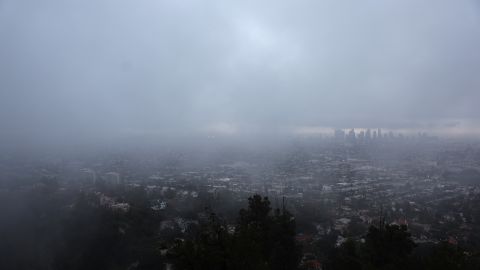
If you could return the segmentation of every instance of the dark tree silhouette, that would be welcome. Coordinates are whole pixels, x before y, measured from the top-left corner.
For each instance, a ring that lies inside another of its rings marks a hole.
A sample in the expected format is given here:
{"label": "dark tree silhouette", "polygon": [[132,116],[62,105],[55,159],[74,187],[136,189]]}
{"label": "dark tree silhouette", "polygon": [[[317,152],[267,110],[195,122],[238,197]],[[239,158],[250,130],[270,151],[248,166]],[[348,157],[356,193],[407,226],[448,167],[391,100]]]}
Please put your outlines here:
{"label": "dark tree silhouette", "polygon": [[267,197],[262,198],[259,194],[248,198],[248,208],[240,210],[234,234],[229,234],[225,223],[214,214],[210,212],[210,218],[208,223],[202,227],[197,236],[193,239],[178,242],[172,253],[176,269],[266,269],[278,269],[283,270],[296,269],[299,259],[299,251],[294,240],[295,232],[295,219],[285,208],[277,209],[272,213],[270,202]]}
{"label": "dark tree silhouette", "polygon": [[398,267],[405,267],[404,263],[407,261],[407,258],[411,253],[415,245],[407,228],[407,226],[391,225],[387,225],[378,227],[372,226],[370,227],[365,239],[365,254],[367,257],[368,263],[378,268],[398,269]]}

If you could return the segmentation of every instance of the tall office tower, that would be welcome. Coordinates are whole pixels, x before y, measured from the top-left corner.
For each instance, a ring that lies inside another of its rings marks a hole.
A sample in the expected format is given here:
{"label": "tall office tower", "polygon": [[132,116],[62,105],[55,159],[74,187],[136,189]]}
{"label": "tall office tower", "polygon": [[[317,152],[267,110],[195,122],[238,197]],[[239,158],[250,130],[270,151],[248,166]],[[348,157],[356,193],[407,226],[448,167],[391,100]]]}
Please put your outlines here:
{"label": "tall office tower", "polygon": [[111,186],[118,185],[122,182],[121,181],[120,174],[116,172],[109,172],[104,175],[104,180],[106,184]]}
{"label": "tall office tower", "polygon": [[376,140],[377,138],[377,131],[373,131],[373,140]]}
{"label": "tall office tower", "polygon": [[338,141],[343,142],[345,139],[345,131],[344,131],[340,129],[336,129],[334,133],[335,140]]}
{"label": "tall office tower", "polygon": [[363,143],[365,140],[365,133],[362,129],[358,135],[357,138],[360,143]]}
{"label": "tall office tower", "polygon": [[368,128],[365,134],[365,139],[368,141],[372,140],[371,139],[371,130],[369,129]]}
{"label": "tall office tower", "polygon": [[356,138],[355,137],[355,133],[354,129],[351,129],[349,132],[347,138],[348,136],[348,141],[352,143],[354,143]]}
{"label": "tall office tower", "polygon": [[87,168],[84,168],[80,170],[80,182],[82,182],[84,184],[94,185],[96,182],[96,175],[95,171],[92,170]]}
{"label": "tall office tower", "polygon": [[378,138],[381,139],[382,137],[382,132],[380,128],[378,128],[377,133]]}

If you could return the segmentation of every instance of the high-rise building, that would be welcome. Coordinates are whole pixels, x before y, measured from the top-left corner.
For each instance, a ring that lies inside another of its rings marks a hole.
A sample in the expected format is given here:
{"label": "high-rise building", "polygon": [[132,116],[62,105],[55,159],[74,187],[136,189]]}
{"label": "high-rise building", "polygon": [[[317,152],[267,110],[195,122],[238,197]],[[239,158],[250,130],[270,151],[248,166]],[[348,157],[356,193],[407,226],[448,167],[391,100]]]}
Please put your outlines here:
{"label": "high-rise building", "polygon": [[121,182],[120,174],[116,172],[109,172],[104,175],[104,180],[107,185],[119,185]]}
{"label": "high-rise building", "polygon": [[345,139],[345,131],[340,129],[336,129],[334,133],[334,136],[336,141],[341,141],[342,143]]}
{"label": "high-rise building", "polygon": [[368,141],[372,140],[371,139],[371,130],[369,129],[368,128],[365,134],[365,139]]}
{"label": "high-rise building", "polygon": [[95,171],[92,170],[87,168],[84,168],[80,170],[80,181],[84,184],[94,185],[96,182],[96,175]]}
{"label": "high-rise building", "polygon": [[362,129],[362,132],[361,130],[357,137],[359,142],[363,143],[365,139],[365,133]]}
{"label": "high-rise building", "polygon": [[355,135],[355,130],[353,129],[351,129],[348,134],[347,138],[349,142],[354,143],[355,143],[356,136]]}

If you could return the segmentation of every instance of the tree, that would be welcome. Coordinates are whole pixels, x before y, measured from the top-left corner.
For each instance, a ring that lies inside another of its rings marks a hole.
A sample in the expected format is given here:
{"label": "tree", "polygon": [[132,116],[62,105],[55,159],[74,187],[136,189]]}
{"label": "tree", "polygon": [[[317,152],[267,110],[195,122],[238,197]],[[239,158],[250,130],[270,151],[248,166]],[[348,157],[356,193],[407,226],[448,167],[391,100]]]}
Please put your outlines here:
{"label": "tree", "polygon": [[299,262],[300,255],[300,251],[295,241],[295,219],[292,214],[287,211],[283,205],[282,209],[276,209],[273,219],[273,230],[272,235],[274,243],[270,258],[271,262],[271,269],[281,269],[285,270],[290,269],[296,269]]}
{"label": "tree", "polygon": [[390,225],[382,225],[378,227],[370,226],[369,230],[365,237],[365,243],[355,241],[351,239],[348,240],[338,248],[337,248],[329,255],[326,266],[327,269],[407,269],[411,253],[416,245],[411,238],[406,226]]}
{"label": "tree", "polygon": [[113,212],[100,205],[97,199],[92,196],[81,194],[69,214],[65,219],[63,226],[63,241],[60,251],[55,260],[55,269],[111,269],[112,258],[120,246],[121,236],[119,229],[118,216]]}
{"label": "tree", "polygon": [[210,213],[209,222],[203,226],[194,238],[178,242],[172,253],[176,269],[216,269],[220,270],[227,269],[241,270],[246,269],[259,270],[278,269],[283,270],[296,269],[299,259],[299,251],[294,239],[295,233],[295,219],[284,207],[275,210],[273,214],[267,197],[262,198],[259,194],[248,198],[248,208],[240,210],[234,234],[229,234],[225,223],[213,213]]}
{"label": "tree", "polygon": [[236,245],[235,248],[239,255],[236,261],[240,263],[235,265],[241,265],[241,269],[296,269],[299,259],[299,250],[295,242],[295,218],[285,209],[285,200],[281,209],[276,209],[272,216],[270,204],[268,197],[263,198],[259,195],[254,195],[248,199],[249,204],[247,209],[241,209],[239,215],[239,219],[234,241]]}
{"label": "tree", "polygon": [[361,248],[361,245],[358,245],[354,240],[350,238],[338,248],[333,250],[333,251],[330,255],[329,259],[327,263],[327,268],[330,269],[341,270],[358,269],[362,269],[364,263],[361,260],[359,253],[359,248]]}
{"label": "tree", "polygon": [[229,269],[228,265],[230,257],[231,236],[228,234],[226,226],[222,219],[218,217],[215,213],[209,213],[209,218],[207,223],[202,225],[197,235],[195,235],[193,239],[178,240],[173,249],[170,255],[173,260],[176,269],[200,270],[204,269],[219,270]]}
{"label": "tree", "polygon": [[381,268],[388,266],[393,266],[403,268],[408,256],[410,255],[415,245],[407,228],[405,225],[387,225],[389,224],[378,227],[372,226],[371,225],[365,239],[365,247],[364,251],[367,259],[367,263],[373,265],[374,267]]}

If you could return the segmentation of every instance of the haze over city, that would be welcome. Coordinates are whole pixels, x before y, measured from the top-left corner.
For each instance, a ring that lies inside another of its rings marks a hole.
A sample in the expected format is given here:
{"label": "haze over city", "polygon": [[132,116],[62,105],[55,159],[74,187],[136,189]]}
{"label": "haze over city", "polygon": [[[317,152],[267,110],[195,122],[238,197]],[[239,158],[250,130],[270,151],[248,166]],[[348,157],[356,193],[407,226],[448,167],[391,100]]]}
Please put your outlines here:
{"label": "haze over city", "polygon": [[395,1],[391,0],[220,1],[208,0],[0,0],[0,270],[307,270],[480,270],[480,2],[476,0]]}
{"label": "haze over city", "polygon": [[300,2],[256,1],[41,1],[17,1],[5,0],[0,3],[0,59],[0,98],[1,140],[42,142],[67,137],[73,141],[89,138],[93,140],[142,134],[195,134],[214,133],[227,134],[258,133],[274,135],[294,132],[331,130],[335,128],[381,128],[416,132],[430,130],[438,134],[455,135],[479,135],[478,115],[480,55],[480,5],[475,1],[304,1]]}

